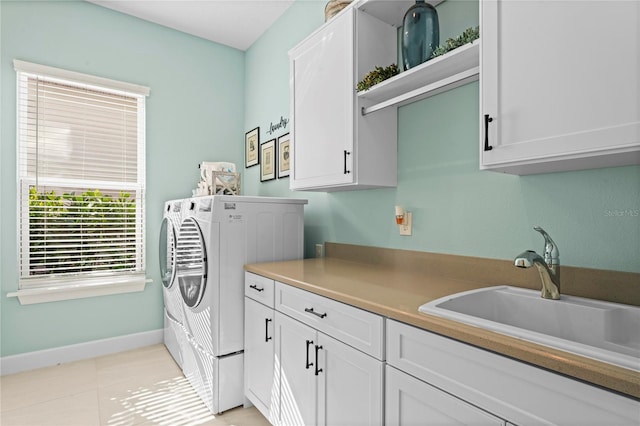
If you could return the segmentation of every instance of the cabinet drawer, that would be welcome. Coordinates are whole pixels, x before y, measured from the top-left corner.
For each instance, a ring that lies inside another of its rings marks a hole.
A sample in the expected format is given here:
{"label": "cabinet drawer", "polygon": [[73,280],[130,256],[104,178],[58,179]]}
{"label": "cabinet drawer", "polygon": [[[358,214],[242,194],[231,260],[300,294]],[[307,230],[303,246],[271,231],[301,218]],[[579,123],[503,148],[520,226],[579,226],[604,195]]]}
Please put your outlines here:
{"label": "cabinet drawer", "polygon": [[245,272],[245,296],[246,296],[269,307],[274,308],[274,280],[257,275],[249,272]]}
{"label": "cabinet drawer", "polygon": [[349,305],[329,299],[276,281],[276,297],[275,308],[279,311],[380,360],[384,360],[383,345],[384,319],[382,317]]}

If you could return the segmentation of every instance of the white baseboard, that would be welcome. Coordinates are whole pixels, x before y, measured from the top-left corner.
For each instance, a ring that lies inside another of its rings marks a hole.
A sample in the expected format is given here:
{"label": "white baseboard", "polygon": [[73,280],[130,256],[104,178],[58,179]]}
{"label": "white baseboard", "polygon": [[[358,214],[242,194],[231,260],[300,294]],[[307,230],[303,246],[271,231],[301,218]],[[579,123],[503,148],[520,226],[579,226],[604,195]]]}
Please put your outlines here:
{"label": "white baseboard", "polygon": [[147,346],[163,343],[163,329],[149,331],[82,343],[44,350],[19,354],[0,358],[0,375],[4,375],[81,360],[125,351]]}

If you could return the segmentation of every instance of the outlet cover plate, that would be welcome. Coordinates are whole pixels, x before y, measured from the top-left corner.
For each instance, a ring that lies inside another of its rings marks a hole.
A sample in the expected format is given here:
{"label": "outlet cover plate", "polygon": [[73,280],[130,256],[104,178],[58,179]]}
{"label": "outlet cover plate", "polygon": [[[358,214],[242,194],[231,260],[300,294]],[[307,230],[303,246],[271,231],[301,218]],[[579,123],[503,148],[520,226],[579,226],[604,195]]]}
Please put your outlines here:
{"label": "outlet cover plate", "polygon": [[399,224],[400,235],[403,236],[411,236],[412,234],[412,213],[410,212],[406,212],[405,217],[404,223],[400,225]]}

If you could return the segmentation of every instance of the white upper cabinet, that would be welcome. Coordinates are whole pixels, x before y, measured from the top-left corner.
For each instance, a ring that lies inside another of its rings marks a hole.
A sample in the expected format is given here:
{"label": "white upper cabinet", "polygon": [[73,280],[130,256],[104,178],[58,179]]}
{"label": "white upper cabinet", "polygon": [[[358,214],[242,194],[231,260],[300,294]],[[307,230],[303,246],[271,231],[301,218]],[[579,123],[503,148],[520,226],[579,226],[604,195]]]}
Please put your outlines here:
{"label": "white upper cabinet", "polygon": [[352,17],[348,15],[338,17],[320,33],[316,33],[293,51],[291,59],[291,92],[293,167],[290,183],[292,189],[306,189],[317,186],[350,184],[353,176],[346,172],[352,169],[352,159],[349,154],[353,151],[353,103],[352,88],[353,52]]}
{"label": "white upper cabinet", "polygon": [[[354,2],[290,51],[290,96],[292,155],[291,189],[327,191],[397,186],[397,107],[478,79],[479,70],[479,41],[424,63],[360,93],[356,92],[356,84],[377,67],[385,67],[398,62],[398,31],[405,13],[415,2],[404,0],[363,0]],[[429,1],[435,5],[441,0]]]}
{"label": "white upper cabinet", "polygon": [[480,129],[480,168],[516,174],[529,174],[635,164],[640,164],[640,1],[532,1],[482,0],[480,15],[482,41],[480,67],[481,112]]}
{"label": "white upper cabinet", "polygon": [[[364,75],[376,66],[385,66],[395,62],[395,40],[388,33],[392,28],[385,28],[383,23],[363,16],[350,6],[290,51],[291,103],[292,128],[291,132],[293,161],[289,187],[296,190],[319,190],[324,191],[395,186],[397,181],[396,163],[397,151],[397,120],[395,111],[387,110],[373,116],[364,117],[357,108],[356,85],[360,69],[367,69]],[[356,42],[360,34],[380,41],[375,49],[361,49]]]}

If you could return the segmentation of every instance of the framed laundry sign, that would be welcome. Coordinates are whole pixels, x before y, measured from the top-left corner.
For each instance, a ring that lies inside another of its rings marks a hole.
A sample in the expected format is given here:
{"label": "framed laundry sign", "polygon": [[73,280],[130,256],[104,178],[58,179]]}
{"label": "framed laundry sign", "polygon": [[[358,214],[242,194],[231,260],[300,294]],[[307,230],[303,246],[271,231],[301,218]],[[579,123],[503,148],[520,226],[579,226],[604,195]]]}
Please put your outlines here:
{"label": "framed laundry sign", "polygon": [[278,152],[279,156],[278,161],[278,178],[286,177],[290,175],[290,136],[288,132],[278,138]]}
{"label": "framed laundry sign", "polygon": [[262,160],[260,167],[260,178],[261,182],[270,180],[275,179],[276,175],[276,139],[272,139],[264,143],[260,147],[260,156]]}
{"label": "framed laundry sign", "polygon": [[247,168],[259,164],[259,126],[250,131],[245,134],[245,167]]}

